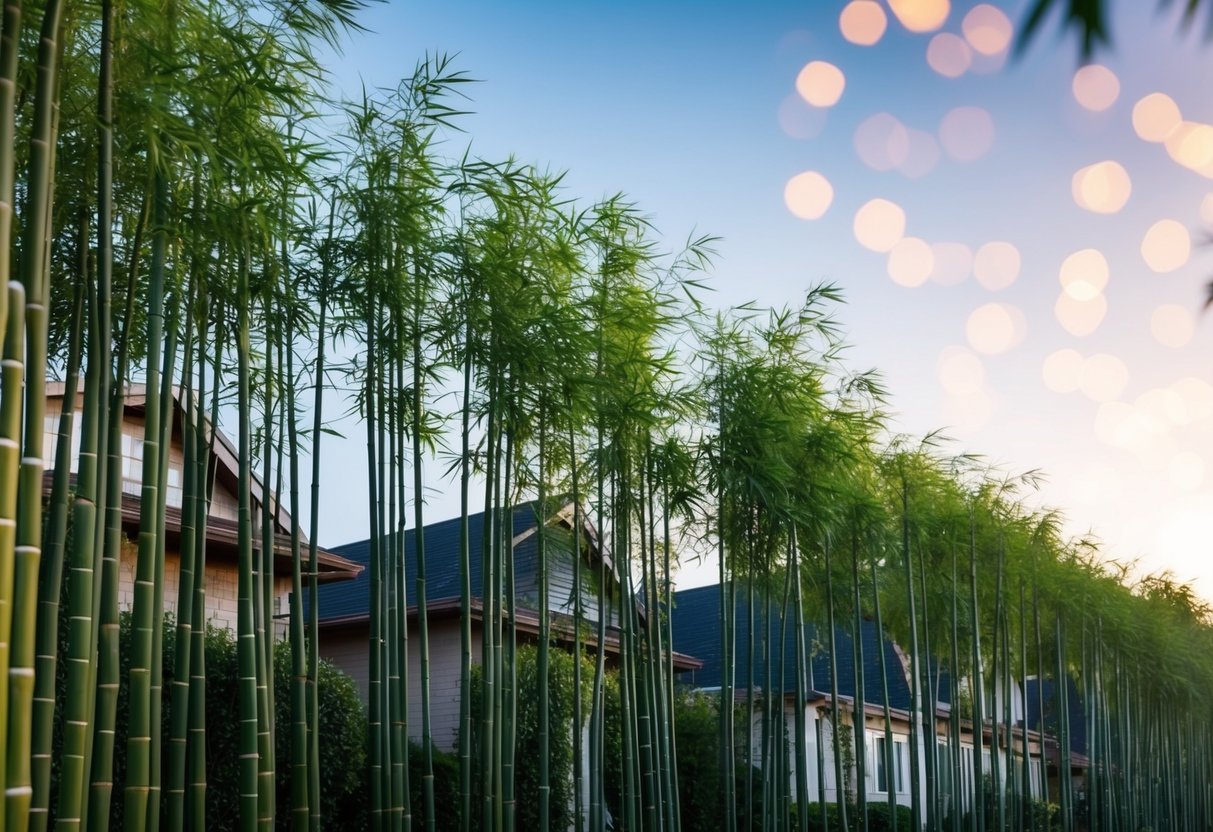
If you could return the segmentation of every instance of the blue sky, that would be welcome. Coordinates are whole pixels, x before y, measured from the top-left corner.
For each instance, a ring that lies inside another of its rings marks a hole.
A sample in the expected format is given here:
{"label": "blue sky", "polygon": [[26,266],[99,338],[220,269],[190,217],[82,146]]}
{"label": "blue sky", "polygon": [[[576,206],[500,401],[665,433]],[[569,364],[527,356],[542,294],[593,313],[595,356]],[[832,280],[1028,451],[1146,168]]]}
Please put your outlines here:
{"label": "blue sky", "polygon": [[[1213,539],[1213,336],[1196,316],[1212,269],[1199,208],[1213,181],[1172,161],[1164,147],[1138,138],[1131,119],[1135,102],[1150,93],[1167,93],[1192,123],[1213,123],[1213,99],[1201,88],[1213,63],[1213,47],[1177,32],[1173,13],[1158,16],[1150,3],[1114,3],[1114,49],[1098,57],[1119,79],[1119,95],[1107,110],[1092,113],[1071,92],[1078,51],[1051,27],[1022,60],[984,59],[983,71],[946,78],[927,64],[927,47],[939,31],[963,35],[962,22],[974,3],[955,2],[938,32],[909,33],[886,4],[887,31],[873,47],[849,43],[839,30],[840,3],[666,3],[392,3],[374,8],[361,18],[370,32],[356,36],[330,67],[334,90],[355,98],[361,86],[394,86],[426,52],[458,53],[457,65],[482,82],[471,87],[464,133],[448,140],[452,156],[470,142],[475,154],[495,160],[510,155],[567,174],[567,194],[584,201],[623,191],[650,215],[672,248],[694,232],[721,236],[709,303],[723,308],[750,300],[777,306],[796,302],[808,286],[826,279],[843,287],[848,303],[838,312],[852,345],[849,361],[857,370],[877,366],[886,377],[897,429],[916,434],[945,427],[959,449],[984,454],[1011,472],[1040,468],[1050,476],[1038,499],[1066,510],[1074,534],[1094,529],[1117,559],[1143,558],[1143,569],[1170,568],[1213,598],[1208,542]],[[851,228],[857,209],[874,197],[895,201],[907,215],[906,234],[931,243],[961,243],[973,252],[992,240],[1012,243],[1022,259],[1015,283],[993,292],[973,279],[907,288],[889,279],[885,255],[860,246]],[[956,107],[980,107],[993,122],[993,144],[980,158],[961,162],[943,153],[931,171],[917,178],[867,167],[855,148],[856,129],[874,114],[888,113],[905,127],[938,137],[941,119]],[[1059,269],[1068,255],[1087,247],[1100,251],[1108,264],[1107,314],[1090,335],[1073,335],[1058,321]],[[327,456],[321,542],[330,545],[366,537],[365,520],[350,509],[359,455],[334,442]],[[1124,208],[1108,215],[1077,206],[1070,187],[1076,170],[1108,159],[1123,166],[1133,186]],[[1142,237],[1160,219],[1173,219],[1192,234],[1192,254],[1176,270],[1157,275],[1142,258]],[[796,95],[796,76],[810,61],[826,61],[840,69],[847,83],[837,105],[814,111]],[[789,178],[812,169],[832,183],[834,199],[820,220],[800,220],[784,203]],[[977,311],[991,303],[1019,324],[1013,346],[990,355]],[[1158,306],[1175,305],[1195,322],[1192,339],[1167,347],[1150,330]],[[1081,356],[1069,382],[1087,381],[1091,392],[1057,392],[1044,382],[1045,360],[1063,349]],[[430,517],[456,514],[457,494],[435,478]],[[790,136],[779,118],[781,106],[811,128]],[[710,580],[711,566],[686,570],[683,586]],[[1002,6],[1015,24],[1023,17],[1020,3]],[[960,381],[945,376],[958,367],[969,371]]]}

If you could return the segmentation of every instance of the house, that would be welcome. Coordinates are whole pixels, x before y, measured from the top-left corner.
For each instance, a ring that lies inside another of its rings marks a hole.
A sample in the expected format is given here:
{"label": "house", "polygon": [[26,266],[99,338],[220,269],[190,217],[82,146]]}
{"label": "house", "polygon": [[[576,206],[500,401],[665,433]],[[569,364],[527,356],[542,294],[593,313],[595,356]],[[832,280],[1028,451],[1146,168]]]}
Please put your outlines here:
{"label": "house", "polygon": [[[957,760],[951,725],[950,682],[945,669],[932,662],[926,672],[927,715],[934,704],[934,720],[927,719],[921,707],[911,712],[911,658],[897,643],[879,633],[873,621],[864,619],[857,640],[850,626],[837,626],[833,635],[837,672],[837,701],[831,674],[829,630],[807,621],[804,625],[806,672],[804,703],[807,760],[796,760],[796,741],[788,741],[790,790],[795,793],[797,765],[806,764],[809,800],[837,802],[841,794],[854,803],[861,787],[869,805],[893,800],[904,807],[913,804],[910,773],[916,756],[920,771],[927,771],[927,737],[935,734],[932,760],[942,812],[952,804],[951,796],[958,794],[964,812],[973,807],[975,730],[972,720],[962,717]],[[751,671],[756,701],[761,702],[763,688],[782,698],[786,725],[795,726],[796,690],[795,634],[793,622],[773,610],[768,617],[757,604],[753,617],[755,659],[750,667],[751,618],[747,600],[738,593],[734,612],[736,657],[733,678],[738,703],[749,700]],[[714,585],[675,592],[672,614],[673,642],[678,650],[691,652],[704,663],[701,668],[681,674],[681,684],[718,692],[724,680],[719,632],[720,585]],[[1031,795],[1042,794],[1041,779],[1049,738],[1036,730],[1026,730]],[[1013,723],[1011,750],[1014,767],[1010,777],[1017,787],[1022,778],[1024,726],[1021,713]],[[983,771],[990,772],[996,727],[987,721],[981,728]],[[832,720],[836,700],[844,759],[842,767],[835,765]],[[862,674],[864,706],[860,738],[856,694]],[[925,776],[920,779],[920,802],[925,806],[928,799]],[[1007,753],[1006,731],[1000,731],[1000,761]],[[858,748],[863,747],[864,775],[860,784]],[[766,656],[779,666],[768,671]],[[886,690],[889,725],[885,723]],[[885,743],[892,739],[891,756]],[[841,787],[836,772],[843,771]]]}
{"label": "house", "polygon": [[[427,620],[429,636],[432,740],[439,750],[452,751],[457,743],[461,672],[461,605],[460,572],[461,518],[455,518],[424,526],[427,574]],[[520,642],[537,640],[539,631],[538,534],[546,535],[548,567],[548,605],[553,639],[560,647],[573,648],[574,618],[573,504],[568,503],[547,518],[541,529],[539,504],[528,501],[513,508],[511,528],[517,610],[516,628]],[[355,678],[365,700],[369,684],[370,572],[365,568],[355,580],[324,587],[320,593],[320,654]],[[593,627],[598,621],[598,579],[603,566],[606,570],[607,627],[606,656],[608,662],[619,653],[620,576],[609,555],[602,556],[592,522],[581,512],[581,572],[580,595],[585,626]],[[472,659],[479,663],[483,630],[482,549],[485,515],[479,513],[468,516],[471,589]],[[408,676],[409,730],[414,739],[421,735],[420,652],[410,643]],[[415,636],[417,619],[415,530],[406,531],[404,541],[409,631]],[[334,547],[334,554],[365,567],[369,566],[370,540]],[[672,656],[677,670],[692,670],[699,663],[685,654]],[[594,649],[595,635],[583,636],[583,644]]]}
{"label": "house", "polygon": [[[207,528],[206,617],[215,625],[235,631],[237,624],[238,573],[237,566],[237,521],[239,469],[236,449],[223,433],[216,430],[209,464],[215,480]],[[129,609],[133,603],[137,546],[132,542],[138,538],[146,389],[141,385],[132,385],[125,399],[122,432],[123,475],[122,506],[123,529],[127,540],[121,552],[119,606]],[[166,501],[164,596],[166,611],[176,612],[180,561],[178,549],[181,527],[184,452],[182,443],[180,391],[175,390],[174,420],[169,460]],[[287,612],[291,575],[289,539],[291,522],[289,514],[270,497],[275,526],[274,615]],[[63,383],[48,383],[44,427],[45,488],[49,492],[63,402]],[[324,583],[353,580],[363,567],[329,551],[318,552],[319,580]],[[254,516],[259,516],[262,502],[267,499],[263,485],[254,474],[251,486]],[[73,436],[72,473],[75,469],[80,439],[80,419],[76,417]],[[260,535],[260,523],[256,523],[254,545]],[[82,407],[81,396],[76,397],[77,414]],[[285,633],[285,623],[276,628],[281,636]]]}

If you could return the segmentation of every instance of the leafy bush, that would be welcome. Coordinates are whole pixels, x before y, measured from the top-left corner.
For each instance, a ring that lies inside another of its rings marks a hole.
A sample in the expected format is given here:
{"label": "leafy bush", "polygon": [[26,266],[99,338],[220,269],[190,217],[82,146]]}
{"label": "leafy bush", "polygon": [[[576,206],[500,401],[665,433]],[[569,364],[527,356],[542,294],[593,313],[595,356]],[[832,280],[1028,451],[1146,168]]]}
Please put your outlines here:
{"label": "leafy bush", "polygon": [[[366,775],[366,716],[353,679],[323,660],[319,670],[319,714],[322,818],[326,829],[358,831],[367,828],[367,813],[362,794]],[[207,705],[207,829],[221,832],[238,829],[238,798],[239,722],[234,713],[238,701],[236,647],[232,632],[209,626],[206,637]],[[275,647],[276,791],[279,829],[290,829],[290,706],[291,654],[289,642],[279,642]],[[131,626],[130,613],[123,613],[120,623],[121,677],[116,725],[113,798],[111,802],[111,828],[122,828]],[[176,629],[170,615],[166,617],[164,628],[164,673],[162,699],[163,774],[167,774],[167,755]]]}
{"label": "leafy bush", "polygon": [[[572,827],[573,781],[573,655],[565,651],[553,648],[549,653],[549,671],[547,684],[549,695],[549,770],[551,826],[554,830]],[[534,645],[520,645],[517,649],[516,666],[518,689],[517,695],[515,773],[516,827],[520,829],[539,829],[538,811],[539,773],[538,652]],[[482,712],[481,685],[481,669],[477,664],[472,670],[473,806],[479,806],[480,716]],[[588,719],[594,669],[590,661],[583,659],[582,674],[582,713]],[[458,807],[458,764],[456,760],[451,770],[454,779],[453,792]],[[477,828],[478,814],[473,819],[473,828]]]}
{"label": "leafy bush", "polygon": [[[812,832],[837,832],[842,829],[841,819],[838,805],[834,803],[826,803],[826,823],[823,830],[822,815],[822,805],[818,803],[811,803],[806,805],[808,829]],[[894,829],[888,803],[871,803],[867,804],[868,832],[889,832]],[[897,830],[913,830],[913,817],[910,807],[897,804],[895,817]],[[858,808],[853,804],[847,804],[848,827],[852,829],[861,828]],[[798,807],[794,804],[792,808],[793,820],[797,817]]]}

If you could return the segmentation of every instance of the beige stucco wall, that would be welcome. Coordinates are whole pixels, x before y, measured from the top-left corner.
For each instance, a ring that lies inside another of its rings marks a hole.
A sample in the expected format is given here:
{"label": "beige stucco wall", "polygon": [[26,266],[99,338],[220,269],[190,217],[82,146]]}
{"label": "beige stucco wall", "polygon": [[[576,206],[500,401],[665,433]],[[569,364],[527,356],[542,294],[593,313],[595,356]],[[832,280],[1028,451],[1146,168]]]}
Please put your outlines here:
{"label": "beige stucco wall", "polygon": [[[457,744],[460,703],[461,641],[458,618],[446,617],[431,622],[429,628],[431,732],[436,747],[444,751],[454,751]],[[320,655],[354,678],[365,702],[369,677],[369,653],[368,630],[364,627],[329,631],[321,633]],[[422,736],[421,680],[420,649],[417,631],[414,627],[410,632],[408,682],[408,729],[410,738],[419,740]],[[481,645],[481,629],[475,624],[472,631],[472,662],[479,664]]]}

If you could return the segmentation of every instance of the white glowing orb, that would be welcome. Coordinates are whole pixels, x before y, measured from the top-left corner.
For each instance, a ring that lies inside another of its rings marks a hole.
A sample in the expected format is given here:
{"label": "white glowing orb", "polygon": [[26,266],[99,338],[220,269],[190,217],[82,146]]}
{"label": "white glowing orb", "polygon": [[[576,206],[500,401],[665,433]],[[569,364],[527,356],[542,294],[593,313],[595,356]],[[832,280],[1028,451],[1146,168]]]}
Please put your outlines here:
{"label": "white glowing orb", "polygon": [[1117,99],[1120,89],[1120,84],[1116,75],[1107,67],[1097,64],[1089,64],[1076,71],[1072,84],[1072,90],[1075,98],[1081,106],[1091,111],[1098,112],[1108,109]]}
{"label": "white glowing orb", "polygon": [[887,27],[887,17],[882,6],[873,0],[852,0],[842,10],[839,20],[840,31],[845,39],[854,44],[864,46],[871,46],[879,42]]}
{"label": "white glowing orb", "polygon": [[1044,361],[1042,367],[1042,376],[1046,387],[1053,392],[1062,393],[1070,393],[1079,389],[1085,359],[1079,352],[1073,349],[1066,348],[1051,353]]}
{"label": "white glowing orb", "polygon": [[1153,224],[1146,233],[1141,244],[1141,254],[1149,268],[1157,273],[1167,273],[1182,267],[1187,263],[1191,252],[1191,240],[1187,228],[1175,219],[1163,219]]}
{"label": "white glowing orb", "polygon": [[1094,213],[1110,214],[1118,212],[1127,202],[1132,191],[1131,181],[1123,166],[1113,160],[1107,160],[1080,169],[1072,176],[1072,195],[1078,206]]}
{"label": "white glowing orb", "polygon": [[971,9],[964,17],[962,23],[962,30],[967,41],[976,52],[984,56],[995,56],[1006,51],[1012,39],[1013,27],[1011,20],[1001,9],[989,4],[979,4]]}
{"label": "white glowing orb", "polygon": [[1163,143],[1177,129],[1182,121],[1181,110],[1171,97],[1161,92],[1155,92],[1144,97],[1135,104],[1132,114],[1132,121],[1135,132],[1144,142]]}
{"label": "white glowing orb", "polygon": [[1073,253],[1064,260],[1059,270],[1059,279],[1065,293],[1076,300],[1084,302],[1091,301],[1101,294],[1109,280],[1109,267],[1106,259],[1100,251],[1089,247]]}
{"label": "white glowing orb", "polygon": [[1005,241],[992,241],[984,244],[977,251],[974,259],[973,272],[978,283],[988,290],[996,291],[1006,288],[1014,283],[1020,273],[1021,259],[1019,251],[1013,244]]}
{"label": "white glowing orb", "polygon": [[875,198],[864,204],[856,213],[853,223],[853,233],[860,245],[873,251],[882,253],[889,252],[905,234],[906,218],[904,210],[894,202],[881,198]]}
{"label": "white glowing orb", "polygon": [[891,279],[897,284],[910,288],[921,286],[928,280],[934,267],[933,253],[930,245],[921,239],[914,237],[903,237],[890,250],[887,262],[887,271]]}
{"label": "white glowing orb", "polygon": [[824,215],[832,203],[834,192],[832,185],[821,173],[814,171],[805,171],[790,178],[785,187],[784,194],[785,203],[792,214],[802,219],[811,220],[818,219]]}
{"label": "white glowing orb", "polygon": [[947,154],[958,161],[969,162],[980,158],[989,152],[993,144],[995,131],[992,118],[986,110],[975,106],[962,106],[950,110],[940,122],[939,131],[940,143]]}
{"label": "white glowing orb", "polygon": [[950,12],[950,0],[888,0],[888,4],[894,15],[907,30],[917,33],[933,32],[944,25]]}
{"label": "white glowing orb", "polygon": [[836,104],[841,97],[845,87],[845,76],[838,67],[828,62],[817,60],[809,63],[801,70],[796,79],[796,91],[812,106],[827,108]]}
{"label": "white glowing orb", "polygon": [[1194,324],[1192,314],[1184,307],[1172,304],[1164,304],[1156,308],[1151,315],[1150,327],[1153,337],[1164,346],[1177,349],[1187,345],[1192,339],[1194,332]]}
{"label": "white glowing orb", "polygon": [[1103,321],[1107,311],[1107,300],[1102,294],[1090,300],[1082,301],[1076,299],[1066,292],[1062,292],[1055,305],[1054,310],[1057,320],[1068,333],[1076,337],[1084,337],[1093,333]]}

